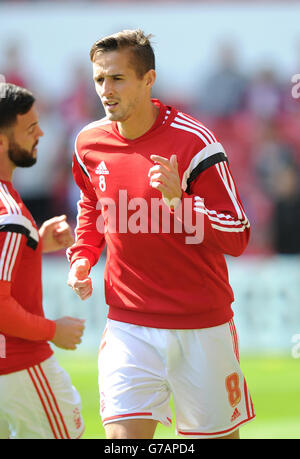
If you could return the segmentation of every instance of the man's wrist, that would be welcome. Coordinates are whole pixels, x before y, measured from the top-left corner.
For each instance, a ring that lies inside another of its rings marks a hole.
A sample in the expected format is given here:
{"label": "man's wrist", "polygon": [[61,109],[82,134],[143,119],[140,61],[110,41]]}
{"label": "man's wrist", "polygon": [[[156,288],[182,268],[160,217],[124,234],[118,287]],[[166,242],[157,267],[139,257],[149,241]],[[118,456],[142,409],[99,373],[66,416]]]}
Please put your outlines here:
{"label": "man's wrist", "polygon": [[181,197],[175,197],[171,199],[170,199],[163,197],[163,199],[164,203],[168,206],[171,212],[174,212],[181,204],[182,196],[181,194]]}

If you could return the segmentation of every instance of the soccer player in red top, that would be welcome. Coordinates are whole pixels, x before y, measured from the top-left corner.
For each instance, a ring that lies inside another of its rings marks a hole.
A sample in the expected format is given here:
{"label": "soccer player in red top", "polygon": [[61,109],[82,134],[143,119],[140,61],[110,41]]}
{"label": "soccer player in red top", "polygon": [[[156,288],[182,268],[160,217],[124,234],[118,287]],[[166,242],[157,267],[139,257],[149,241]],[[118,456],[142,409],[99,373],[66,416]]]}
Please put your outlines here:
{"label": "soccer player in red top", "polygon": [[25,89],[8,83],[0,83],[0,264],[0,335],[1,339],[0,360],[0,438],[49,439],[78,438],[82,435],[84,427],[81,415],[81,403],[79,394],[73,386],[68,374],[59,366],[48,341],[63,349],[75,349],[80,342],[84,327],[83,320],[67,317],[51,321],[43,316],[41,273],[42,252],[50,252],[69,247],[74,240],[65,216],[55,217],[46,221],[38,231],[35,222],[12,183],[13,170],[17,167],[29,167],[36,163],[38,140],[44,134],[38,124],[38,116],[33,95]]}
{"label": "soccer player in red top", "polygon": [[250,226],[231,174],[225,150],[214,133],[197,120],[151,97],[151,90],[156,78],[154,54],[148,37],[141,30],[129,30],[101,39],[93,45],[90,54],[96,91],[105,109],[106,117],[83,128],[76,138],[73,165],[74,178],[81,191],[75,244],[67,252],[71,265],[68,283],[83,301],[93,293],[89,271],[97,262],[103,249],[107,244],[107,257],[105,273],[105,293],[108,306],[108,318],[99,349],[99,382],[101,415],[107,438],[152,438],[158,421],[168,426],[172,422],[169,401],[173,394],[177,433],[185,437],[204,438],[239,438],[239,427],[255,417],[250,395],[239,364],[238,341],[231,306],[234,298],[229,282],[224,255],[240,256],[248,243]]}

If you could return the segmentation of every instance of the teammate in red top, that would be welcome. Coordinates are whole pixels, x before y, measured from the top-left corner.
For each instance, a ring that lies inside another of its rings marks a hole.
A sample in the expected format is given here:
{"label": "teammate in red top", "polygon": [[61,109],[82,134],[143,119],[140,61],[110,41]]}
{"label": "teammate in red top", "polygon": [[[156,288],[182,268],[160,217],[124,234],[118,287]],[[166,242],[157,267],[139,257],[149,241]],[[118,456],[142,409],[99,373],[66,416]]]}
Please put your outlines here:
{"label": "teammate in red top", "polygon": [[151,97],[151,90],[156,78],[154,54],[148,37],[141,30],[132,30],[105,37],[94,44],[90,53],[96,90],[106,111],[106,117],[83,128],[76,138],[73,165],[74,178],[81,191],[75,244],[67,252],[71,265],[68,283],[83,301],[93,293],[89,271],[97,262],[106,242],[105,295],[109,307],[107,325],[101,342],[99,356],[99,379],[101,415],[107,438],[152,438],[158,421],[168,425],[172,422],[169,400],[173,394],[177,431],[180,435],[201,438],[239,438],[239,426],[251,420],[255,416],[249,392],[239,364],[238,344],[231,306],[234,299],[230,285],[224,255],[238,256],[244,251],[249,238],[250,226],[231,174],[226,153],[215,134],[197,120]]}
{"label": "teammate in red top", "polygon": [[0,438],[75,438],[81,435],[84,427],[81,417],[78,423],[78,411],[80,411],[80,396],[74,388],[67,373],[58,365],[48,341],[63,349],[75,349],[80,342],[84,327],[83,320],[67,317],[52,321],[43,316],[41,273],[42,252],[51,252],[70,246],[74,240],[65,216],[55,217],[45,222],[39,230],[12,183],[13,170],[17,167],[29,167],[36,163],[37,144],[43,133],[38,123],[38,115],[35,108],[33,95],[25,89],[8,83],[0,83],[0,245],[1,249],[0,266],[0,331],[2,350],[0,357]]}

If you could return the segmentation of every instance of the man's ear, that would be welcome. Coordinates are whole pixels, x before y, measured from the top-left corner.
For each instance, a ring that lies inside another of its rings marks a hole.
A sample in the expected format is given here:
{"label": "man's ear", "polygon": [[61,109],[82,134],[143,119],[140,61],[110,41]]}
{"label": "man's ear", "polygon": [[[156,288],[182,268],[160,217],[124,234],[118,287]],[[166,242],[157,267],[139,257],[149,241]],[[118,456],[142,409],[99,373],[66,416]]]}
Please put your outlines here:
{"label": "man's ear", "polygon": [[146,85],[150,90],[152,88],[156,80],[156,73],[154,69],[150,69],[145,75],[145,79]]}

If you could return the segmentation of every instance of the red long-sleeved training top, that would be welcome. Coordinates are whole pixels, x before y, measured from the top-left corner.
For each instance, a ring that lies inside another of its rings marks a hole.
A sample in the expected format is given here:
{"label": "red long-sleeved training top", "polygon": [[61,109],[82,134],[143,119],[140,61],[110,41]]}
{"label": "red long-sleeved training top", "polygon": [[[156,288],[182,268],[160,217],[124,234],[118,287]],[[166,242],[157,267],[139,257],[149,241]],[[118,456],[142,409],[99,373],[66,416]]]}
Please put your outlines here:
{"label": "red long-sleeved training top", "polygon": [[54,353],[47,341],[53,338],[55,331],[55,322],[45,318],[42,303],[42,281],[41,277],[42,251],[42,245],[36,225],[30,213],[24,204],[11,182],[0,180],[0,375],[19,371],[42,362]]}
{"label": "red long-sleeved training top", "polygon": [[[106,301],[109,306],[108,317],[115,320],[152,327],[174,329],[192,329],[216,326],[226,322],[233,316],[231,307],[234,297],[228,281],[228,274],[224,254],[239,256],[244,250],[249,239],[250,227],[229,168],[227,156],[217,137],[200,122],[154,99],[153,101],[160,109],[158,118],[150,130],[137,139],[129,140],[120,135],[116,123],[105,118],[88,125],[77,135],[73,161],[73,172],[75,180],[81,191],[81,198],[78,204],[78,222],[76,230],[76,243],[66,252],[71,263],[80,258],[88,258],[92,267],[96,264],[106,243],[107,247],[107,258],[105,270],[105,291]],[[177,154],[179,173],[183,191],[182,204],[173,212],[162,202],[161,193],[149,186],[148,173],[153,164],[149,157],[153,154],[168,158]]]}

